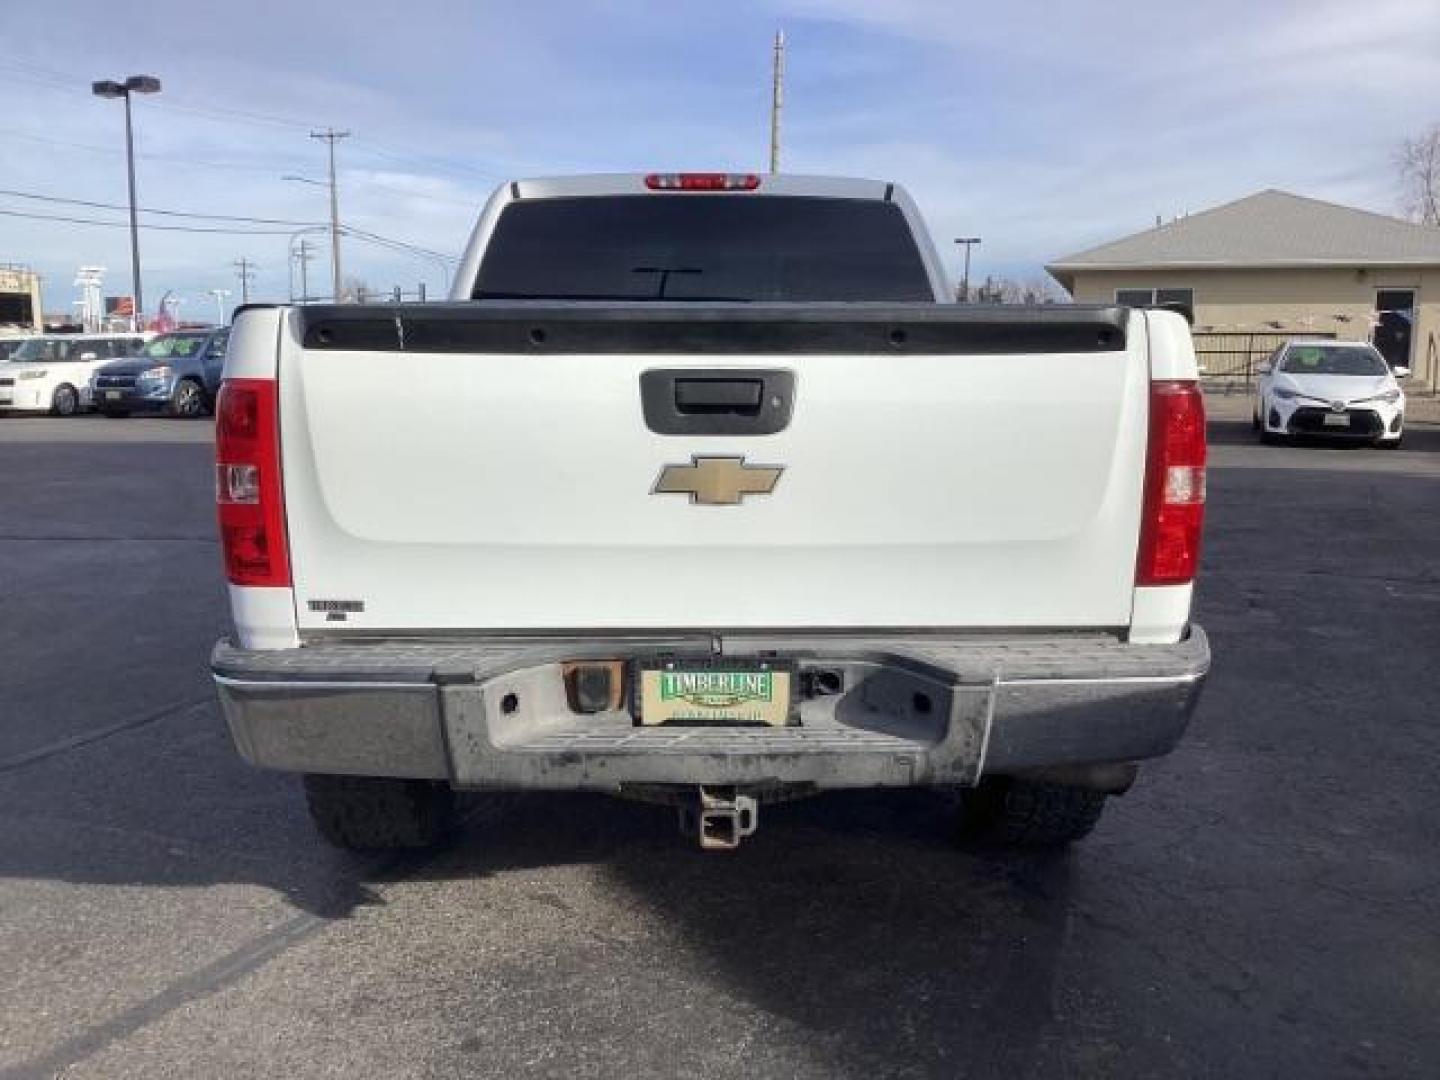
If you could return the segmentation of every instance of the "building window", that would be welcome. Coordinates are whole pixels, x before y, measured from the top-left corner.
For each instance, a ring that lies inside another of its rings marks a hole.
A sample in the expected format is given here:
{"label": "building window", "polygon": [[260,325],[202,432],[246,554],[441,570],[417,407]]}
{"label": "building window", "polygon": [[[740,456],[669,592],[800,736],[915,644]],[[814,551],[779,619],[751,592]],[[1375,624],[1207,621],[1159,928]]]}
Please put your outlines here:
{"label": "building window", "polygon": [[1157,288],[1155,289],[1118,289],[1115,294],[1115,300],[1117,304],[1134,307],[1147,307],[1159,304],[1181,304],[1193,309],[1193,288]]}

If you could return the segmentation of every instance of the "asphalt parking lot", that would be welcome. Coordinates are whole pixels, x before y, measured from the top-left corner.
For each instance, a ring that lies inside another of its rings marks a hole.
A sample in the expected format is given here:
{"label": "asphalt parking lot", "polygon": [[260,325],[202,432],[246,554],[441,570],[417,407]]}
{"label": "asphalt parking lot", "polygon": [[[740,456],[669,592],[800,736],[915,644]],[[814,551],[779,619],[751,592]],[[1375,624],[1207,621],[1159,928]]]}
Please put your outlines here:
{"label": "asphalt parking lot", "polygon": [[1206,567],[1197,610],[1215,645],[1214,675],[1186,743],[1111,806],[1096,835],[1063,856],[967,851],[952,843],[946,805],[925,793],[839,795],[767,809],[761,831],[733,856],[704,856],[684,845],[664,810],[592,797],[474,799],[458,842],[435,856],[364,860],[329,850],[311,831],[294,780],[249,769],[234,758],[211,695],[204,661],[225,620],[213,527],[207,422],[0,419],[0,1022],[0,1077],[261,1076],[869,1077],[882,1076],[1435,1076],[1440,1063],[1440,424],[1413,424],[1402,451],[1256,446],[1237,409],[1216,409]]}

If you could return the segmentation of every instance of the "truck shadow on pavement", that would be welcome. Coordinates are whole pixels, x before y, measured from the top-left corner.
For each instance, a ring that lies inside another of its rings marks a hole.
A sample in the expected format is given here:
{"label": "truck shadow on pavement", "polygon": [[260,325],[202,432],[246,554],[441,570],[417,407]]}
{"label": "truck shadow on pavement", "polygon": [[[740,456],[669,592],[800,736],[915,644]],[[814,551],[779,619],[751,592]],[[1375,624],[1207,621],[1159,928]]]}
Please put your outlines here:
{"label": "truck shadow on pavement", "polygon": [[[1052,1009],[1051,982],[1071,924],[1072,856],[963,849],[952,836],[956,813],[940,796],[924,792],[838,793],[763,809],[761,831],[734,853],[701,853],[677,833],[672,810],[593,795],[464,796],[465,824],[448,844],[434,852],[371,857],[331,850],[312,834],[295,781],[265,773],[229,776],[230,797],[216,804],[158,774],[95,786],[100,768],[68,785],[47,783],[52,806],[35,805],[10,820],[15,832],[0,846],[5,876],[124,887],[195,887],[190,904],[209,906],[207,888],[250,884],[272,889],[300,912],[275,911],[272,927],[128,1013],[92,1031],[83,1031],[42,1064],[57,1067],[213,993],[361,909],[405,905],[392,919],[413,921],[409,885],[442,881],[461,909],[479,909],[523,889],[525,926],[555,942],[556,964],[575,966],[576,1007],[584,1018],[597,962],[635,991],[684,998],[699,1012],[686,1036],[710,1047],[726,1047],[734,1024],[779,1023],[801,1030],[823,1076],[893,1075],[897,1053],[920,1075],[941,1075],[962,1059],[971,1075],[1025,1071]],[[227,747],[208,738],[201,770],[231,773]],[[610,924],[638,907],[643,932]],[[414,932],[449,934],[426,916]],[[92,786],[88,807],[75,806],[80,786]],[[429,978],[463,979],[464,966]],[[576,875],[594,882],[576,891]]]}
{"label": "truck shadow on pavement", "polygon": [[[548,889],[530,894],[573,935],[600,942],[600,955],[613,955],[617,979],[653,982],[656,999],[687,999],[690,1030],[675,1037],[721,1048],[741,1028],[784,1026],[801,1031],[818,1076],[949,1075],[963,1063],[967,1075],[1022,1075],[1036,1065],[1037,1044],[1054,1018],[1053,982],[1076,914],[1071,905],[1075,865],[1085,852],[1034,852],[963,847],[956,839],[957,810],[937,792],[837,792],[762,809],[760,831],[733,853],[702,853],[676,831],[671,810],[582,795],[529,796],[517,799],[500,816],[469,827],[452,849],[419,872],[424,877],[486,878],[544,865],[581,863],[598,868],[605,886],[630,899],[606,902],[601,911],[639,907],[645,914],[639,932],[629,918],[612,925],[595,920],[596,903]],[[646,981],[639,970],[652,963],[654,978]]]}

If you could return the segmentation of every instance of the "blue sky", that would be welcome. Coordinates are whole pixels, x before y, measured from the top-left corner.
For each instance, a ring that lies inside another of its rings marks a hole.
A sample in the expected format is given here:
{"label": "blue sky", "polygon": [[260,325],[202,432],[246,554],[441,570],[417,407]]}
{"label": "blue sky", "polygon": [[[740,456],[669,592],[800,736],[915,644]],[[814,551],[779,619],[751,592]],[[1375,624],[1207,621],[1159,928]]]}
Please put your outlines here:
{"label": "blue sky", "polygon": [[[1440,4],[1432,0],[1140,3],[776,0],[495,4],[449,0],[205,4],[150,0],[142,4],[9,2],[0,7],[2,189],[118,205],[125,201],[121,106],[89,95],[89,80],[145,72],[164,80],[163,95],[137,101],[140,201],[144,207],[311,222],[325,220],[324,191],[282,179],[288,173],[323,176],[323,147],[306,136],[311,126],[351,129],[340,149],[343,220],[370,233],[456,253],[490,187],[514,175],[664,168],[761,168],[766,154],[770,36],[781,26],[789,36],[784,170],[882,177],[908,186],[939,237],[982,235],[972,274],[1036,275],[1045,260],[1270,186],[1390,213],[1399,206],[1391,159],[1397,141],[1440,119]],[[236,225],[277,235],[142,232],[147,298],[174,289],[187,316],[209,311],[206,288],[238,288],[231,262],[242,255],[258,264],[255,298],[286,298],[288,226]],[[112,292],[129,292],[126,231],[0,216],[0,261],[30,263],[45,274],[47,309],[68,307],[78,265],[105,265]],[[443,285],[436,262],[348,240],[345,267],[374,287]],[[0,194],[0,210],[123,221],[123,213]],[[225,222],[154,217],[151,222],[219,227]],[[322,282],[329,268],[321,257],[310,272]]]}

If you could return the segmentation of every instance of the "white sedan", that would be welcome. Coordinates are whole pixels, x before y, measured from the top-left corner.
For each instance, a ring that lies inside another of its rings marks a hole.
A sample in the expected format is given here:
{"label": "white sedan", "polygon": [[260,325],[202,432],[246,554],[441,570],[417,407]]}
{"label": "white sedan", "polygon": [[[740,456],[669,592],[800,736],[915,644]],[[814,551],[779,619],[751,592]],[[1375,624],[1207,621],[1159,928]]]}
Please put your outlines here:
{"label": "white sedan", "polygon": [[1324,435],[1366,440],[1387,447],[1399,446],[1403,433],[1405,397],[1397,379],[1408,374],[1406,367],[1391,370],[1376,348],[1365,342],[1324,341],[1290,341],[1259,367],[1253,425],[1263,442],[1273,442],[1296,435]]}
{"label": "white sedan", "polygon": [[92,374],[105,364],[135,353],[153,334],[140,332],[127,334],[71,335],[45,335],[30,338],[13,353],[8,362],[0,363],[0,410],[43,412],[66,416],[82,411],[85,404],[85,392]]}

